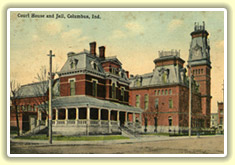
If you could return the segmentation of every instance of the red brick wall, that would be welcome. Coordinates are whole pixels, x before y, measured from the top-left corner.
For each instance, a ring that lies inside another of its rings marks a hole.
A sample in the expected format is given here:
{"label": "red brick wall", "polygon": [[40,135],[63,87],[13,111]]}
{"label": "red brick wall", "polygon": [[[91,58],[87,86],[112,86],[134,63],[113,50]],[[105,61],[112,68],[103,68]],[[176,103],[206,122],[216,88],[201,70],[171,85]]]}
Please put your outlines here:
{"label": "red brick wall", "polygon": [[[160,87],[156,88],[140,89],[131,89],[130,92],[130,105],[135,106],[136,102],[136,95],[140,95],[140,106],[144,111],[142,115],[142,124],[144,125],[145,121],[145,117],[147,117],[148,123],[148,125],[150,125],[154,126],[155,122],[154,118],[157,117],[158,119],[158,126],[169,126],[168,119],[170,116],[172,119],[172,126],[188,126],[188,119],[189,105],[188,107],[189,99],[189,92],[187,87],[178,85],[176,86]],[[201,101],[200,94],[193,94],[192,97],[192,117],[199,116],[203,116],[201,114]],[[147,110],[144,110],[144,100],[145,94],[149,94],[149,106]],[[167,90],[168,94],[162,95],[158,95],[160,94],[155,95],[155,90],[158,91]],[[159,101],[158,105],[158,109],[155,108],[155,100],[157,97]],[[169,108],[169,102],[170,98],[173,102],[173,108]],[[169,94],[169,93],[170,88],[172,90],[172,94]]]}
{"label": "red brick wall", "polygon": [[199,90],[201,93],[201,98],[202,112],[205,116],[206,114],[206,127],[210,128],[210,122],[211,104],[211,69],[209,66],[205,65],[200,65],[202,66],[192,66],[192,72],[194,76],[195,81],[199,84]]}
{"label": "red brick wall", "polygon": [[175,64],[176,66],[177,64],[182,66],[183,67],[184,66],[184,62],[181,60],[177,59],[175,60],[166,60],[158,61],[154,64],[157,66],[173,65]]}

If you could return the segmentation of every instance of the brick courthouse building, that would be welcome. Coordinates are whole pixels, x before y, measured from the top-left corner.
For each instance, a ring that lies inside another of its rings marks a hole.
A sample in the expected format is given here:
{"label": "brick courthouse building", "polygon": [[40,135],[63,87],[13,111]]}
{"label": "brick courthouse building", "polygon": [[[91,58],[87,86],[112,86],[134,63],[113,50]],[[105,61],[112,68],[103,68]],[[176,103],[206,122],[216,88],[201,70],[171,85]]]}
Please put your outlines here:
{"label": "brick courthouse building", "polygon": [[[130,93],[130,105],[142,108],[144,111],[142,114],[142,132],[179,132],[184,130],[188,130],[189,110],[189,80],[188,78],[190,74],[189,67],[187,70],[184,65],[184,60],[180,58],[180,51],[174,50],[169,51],[159,51],[159,58],[154,60],[155,67],[153,72],[142,75],[131,76]],[[195,25],[194,30],[191,34],[192,38],[189,51],[188,68],[190,64],[193,78],[192,81],[192,127],[195,131],[196,128],[210,128],[211,98],[211,76],[210,47],[207,41],[208,32],[205,29],[204,22],[203,25]],[[188,76],[185,75],[188,69]]]}
{"label": "brick courthouse building", "polygon": [[[126,126],[127,129],[144,132],[178,132],[188,129],[189,99],[189,82],[187,74],[190,75],[189,69],[184,66],[185,61],[180,58],[180,52],[175,50],[167,51],[159,51],[159,57],[154,60],[155,67],[153,72],[142,75],[138,75],[129,77],[129,72],[124,70],[120,61],[115,57],[105,57],[105,46],[99,47],[99,54],[96,53],[96,41],[90,44],[90,51],[85,50],[79,53],[71,52],[67,54],[67,60],[60,71],[58,72],[59,78],[54,81],[53,89],[54,95],[52,102],[53,110],[53,133],[70,135],[87,134],[114,134],[121,133],[120,126]],[[210,57],[210,48],[207,42],[208,33],[205,29],[205,25],[201,26],[195,24],[194,31],[191,33],[192,39],[189,52],[188,65],[190,64],[193,77],[192,82],[192,128],[202,127],[209,128],[210,124],[211,100],[210,88],[211,84],[210,72],[211,68]],[[21,86],[21,95],[18,100],[20,116],[20,120],[25,118],[28,122],[26,125],[20,124],[21,129],[26,131],[30,129],[31,125],[35,128],[45,121],[46,117],[38,105],[46,100],[41,100],[36,103],[32,101],[26,102],[22,100],[30,100],[36,96],[32,89],[36,83]],[[48,99],[47,87],[40,97]],[[37,120],[37,124],[33,124],[29,120],[30,116]],[[11,116],[12,126],[14,126],[14,114],[12,111]]]}

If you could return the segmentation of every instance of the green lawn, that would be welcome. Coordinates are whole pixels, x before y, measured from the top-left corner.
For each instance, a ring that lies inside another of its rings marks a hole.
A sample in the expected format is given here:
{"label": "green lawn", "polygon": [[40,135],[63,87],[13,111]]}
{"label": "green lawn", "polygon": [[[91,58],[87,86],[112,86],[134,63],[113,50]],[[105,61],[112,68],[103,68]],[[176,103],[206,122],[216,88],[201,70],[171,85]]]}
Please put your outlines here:
{"label": "green lawn", "polygon": [[[56,135],[58,136],[53,136],[53,140],[58,141],[90,141],[107,140],[117,140],[124,139],[128,139],[130,138],[119,135],[115,135],[99,136],[60,136]],[[48,137],[45,135],[36,135],[34,136],[29,136],[15,137],[15,139],[20,139],[37,140],[48,140]]]}

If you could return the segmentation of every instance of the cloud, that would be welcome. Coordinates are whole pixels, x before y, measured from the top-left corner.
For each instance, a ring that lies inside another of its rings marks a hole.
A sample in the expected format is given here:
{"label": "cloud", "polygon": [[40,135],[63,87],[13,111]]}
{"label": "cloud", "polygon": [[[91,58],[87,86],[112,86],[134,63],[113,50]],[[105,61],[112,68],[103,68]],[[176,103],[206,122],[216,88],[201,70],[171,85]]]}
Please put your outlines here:
{"label": "cloud", "polygon": [[168,29],[169,31],[173,31],[179,27],[183,24],[183,20],[177,19],[173,19],[168,25]]}
{"label": "cloud", "polygon": [[126,36],[124,32],[120,30],[114,30],[112,33],[111,38],[117,38],[115,39],[120,38],[125,38]]}
{"label": "cloud", "polygon": [[69,39],[76,37],[76,38],[80,36],[81,36],[82,32],[82,30],[80,29],[71,29],[70,31],[64,32],[61,34],[61,38],[66,40]]}
{"label": "cloud", "polygon": [[50,35],[55,35],[61,32],[62,28],[62,26],[61,22],[57,21],[51,21],[47,23],[46,23],[43,28],[43,30],[49,34]]}
{"label": "cloud", "polygon": [[125,24],[125,27],[130,31],[136,33],[140,33],[144,31],[144,27],[140,24],[136,22],[129,22]]}

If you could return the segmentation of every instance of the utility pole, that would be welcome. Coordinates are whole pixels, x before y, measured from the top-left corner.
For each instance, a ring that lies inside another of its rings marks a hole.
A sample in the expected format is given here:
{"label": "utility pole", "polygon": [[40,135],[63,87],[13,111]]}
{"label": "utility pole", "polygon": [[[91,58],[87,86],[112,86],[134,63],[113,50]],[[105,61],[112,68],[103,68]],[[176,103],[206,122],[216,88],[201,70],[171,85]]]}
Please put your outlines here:
{"label": "utility pole", "polygon": [[50,50],[50,54],[47,55],[50,57],[49,64],[50,68],[49,77],[49,114],[48,112],[49,116],[48,114],[49,122],[49,143],[52,144],[52,103],[51,105],[52,99],[52,57],[56,56],[52,54],[52,50]]}
{"label": "utility pole", "polygon": [[191,113],[192,109],[191,111],[192,106],[191,102],[192,98],[192,85],[191,80],[192,82],[191,77],[192,79],[191,72],[191,63],[189,63],[189,75],[190,73],[189,77],[190,75],[189,80],[189,124],[188,122],[189,126],[189,134],[188,134],[190,138],[191,136]]}
{"label": "utility pole", "polygon": [[223,81],[222,87],[223,95],[223,104],[224,102],[224,79]]}

